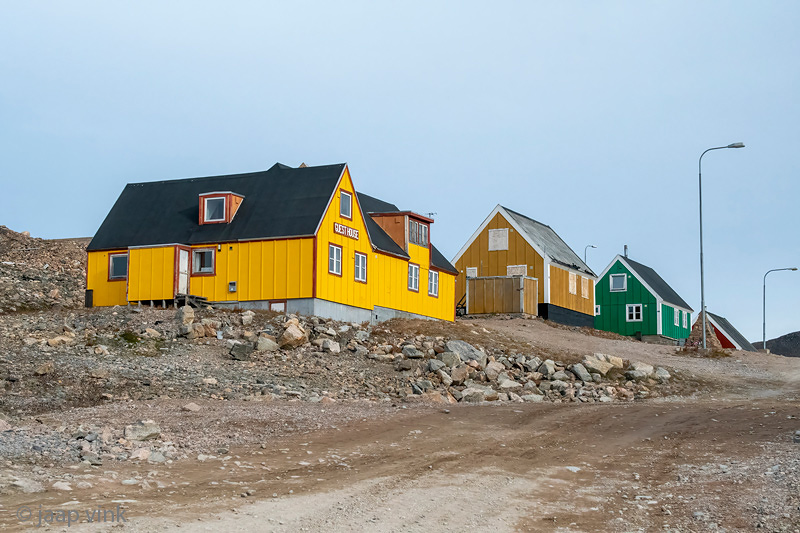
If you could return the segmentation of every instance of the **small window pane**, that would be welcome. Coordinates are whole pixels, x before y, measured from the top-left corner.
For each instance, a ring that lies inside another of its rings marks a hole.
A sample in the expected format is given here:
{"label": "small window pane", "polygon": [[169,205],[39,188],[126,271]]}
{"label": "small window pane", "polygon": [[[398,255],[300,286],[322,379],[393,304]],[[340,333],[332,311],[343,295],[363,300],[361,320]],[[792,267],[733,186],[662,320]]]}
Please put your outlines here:
{"label": "small window pane", "polygon": [[340,197],[340,216],[347,218],[352,218],[352,197],[349,193],[342,191]]}
{"label": "small window pane", "polygon": [[213,273],[214,269],[213,258],[213,250],[201,250],[193,252],[193,273]]}
{"label": "small window pane", "polygon": [[612,274],[610,277],[610,291],[626,291],[626,274]]}
{"label": "small window pane", "polygon": [[438,289],[439,273],[434,271],[429,271],[429,287],[428,289],[429,295],[438,296]]}
{"label": "small window pane", "polygon": [[337,246],[333,245],[329,245],[329,272],[334,274],[341,275],[341,256],[342,250]]}
{"label": "small window pane", "polygon": [[356,281],[366,282],[366,270],[367,256],[363,254],[357,253],[355,255],[355,263],[354,276]]}
{"label": "small window pane", "polygon": [[127,254],[123,255],[111,255],[110,272],[110,279],[123,279],[127,277]]}
{"label": "small window pane", "polygon": [[408,287],[410,290],[419,291],[419,266],[410,264],[408,271]]}
{"label": "small window pane", "polygon": [[206,199],[205,210],[205,221],[217,221],[225,219],[224,210],[225,206],[225,202],[224,198],[212,198]]}

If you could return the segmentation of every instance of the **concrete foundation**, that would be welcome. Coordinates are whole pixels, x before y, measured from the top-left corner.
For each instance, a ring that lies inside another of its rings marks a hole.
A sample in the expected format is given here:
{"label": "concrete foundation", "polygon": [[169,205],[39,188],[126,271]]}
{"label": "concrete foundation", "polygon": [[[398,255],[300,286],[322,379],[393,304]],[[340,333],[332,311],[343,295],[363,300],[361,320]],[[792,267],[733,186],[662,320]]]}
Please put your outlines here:
{"label": "concrete foundation", "polygon": [[[315,298],[305,298],[301,299],[291,299],[285,301],[285,312],[308,316],[316,316],[333,319],[342,322],[350,322],[361,323],[365,322],[376,323],[396,318],[404,318],[436,320],[430,317],[377,306],[372,310],[355,307]],[[265,310],[271,309],[271,301],[263,301],[221,302],[214,302],[213,306],[217,308]]]}

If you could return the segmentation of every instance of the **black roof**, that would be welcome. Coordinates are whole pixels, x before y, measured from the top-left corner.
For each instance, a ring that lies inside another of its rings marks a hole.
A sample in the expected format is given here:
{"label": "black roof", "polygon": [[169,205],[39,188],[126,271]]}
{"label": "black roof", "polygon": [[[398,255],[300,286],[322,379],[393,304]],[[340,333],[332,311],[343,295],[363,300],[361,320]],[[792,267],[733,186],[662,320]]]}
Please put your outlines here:
{"label": "black roof", "polygon": [[[346,164],[293,168],[280,164],[276,164],[267,171],[231,175],[128,184],[119,197],[87,248],[88,251],[174,243],[187,244],[215,243],[251,239],[309,236],[314,234]],[[199,194],[219,191],[230,191],[246,197],[229,224],[199,224]]]}
{"label": "black roof", "polygon": [[548,255],[553,262],[575,270],[584,272],[596,278],[596,275],[584,262],[563,240],[553,229],[549,226],[508,208],[501,206],[511,215],[531,240],[541,247],[544,253]]}
{"label": "black roof", "polygon": [[718,315],[709,312],[708,314],[720,327],[725,335],[732,340],[742,348],[742,350],[754,352],[759,351],[739,332],[733,327],[727,319]]}
{"label": "black roof", "polygon": [[628,263],[645,283],[651,287],[665,302],[693,311],[693,310],[663,279],[654,269],[625,257],[624,261]]}
{"label": "black roof", "polygon": [[[380,250],[394,255],[398,255],[408,259],[409,256],[405,252],[369,215],[369,213],[386,213],[399,212],[400,210],[396,205],[386,202],[363,193],[357,192],[358,200],[362,210],[365,214],[366,225],[373,244]],[[457,275],[458,271],[431,242],[431,265],[441,270]]]}

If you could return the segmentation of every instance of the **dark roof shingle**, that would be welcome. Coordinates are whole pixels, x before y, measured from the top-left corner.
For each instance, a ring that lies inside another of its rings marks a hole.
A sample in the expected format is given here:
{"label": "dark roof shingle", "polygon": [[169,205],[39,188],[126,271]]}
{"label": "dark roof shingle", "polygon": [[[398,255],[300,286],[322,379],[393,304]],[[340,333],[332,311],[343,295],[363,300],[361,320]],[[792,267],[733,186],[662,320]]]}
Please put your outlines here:
{"label": "dark roof shingle", "polygon": [[662,277],[651,268],[626,257],[624,259],[629,265],[664,301],[665,302],[693,311],[693,310],[663,279]]}

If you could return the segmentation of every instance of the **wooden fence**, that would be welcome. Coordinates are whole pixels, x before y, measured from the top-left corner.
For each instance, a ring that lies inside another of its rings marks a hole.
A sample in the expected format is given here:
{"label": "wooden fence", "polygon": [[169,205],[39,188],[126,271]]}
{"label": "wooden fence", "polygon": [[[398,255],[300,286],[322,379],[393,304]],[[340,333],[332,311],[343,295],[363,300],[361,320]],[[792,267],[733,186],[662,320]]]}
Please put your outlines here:
{"label": "wooden fence", "polygon": [[494,276],[490,277],[483,277],[467,278],[467,314],[515,313],[538,314],[538,279],[525,276]]}

